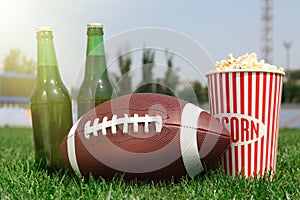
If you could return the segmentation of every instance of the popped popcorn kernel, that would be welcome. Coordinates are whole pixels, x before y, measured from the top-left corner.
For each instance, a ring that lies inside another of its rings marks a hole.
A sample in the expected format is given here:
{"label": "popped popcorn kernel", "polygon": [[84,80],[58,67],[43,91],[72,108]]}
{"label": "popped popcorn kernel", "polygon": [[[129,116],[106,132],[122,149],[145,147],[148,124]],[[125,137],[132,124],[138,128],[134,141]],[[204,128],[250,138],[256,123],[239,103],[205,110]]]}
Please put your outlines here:
{"label": "popped popcorn kernel", "polygon": [[249,53],[251,54],[246,53],[246,54],[237,58],[234,58],[232,53],[228,53],[228,59],[226,60],[217,61],[216,64],[216,69],[217,71],[230,70],[260,70],[273,71],[277,71],[281,73],[284,73],[284,69],[281,67],[278,68],[274,65],[269,64],[267,63],[262,59],[258,61],[256,53]]}

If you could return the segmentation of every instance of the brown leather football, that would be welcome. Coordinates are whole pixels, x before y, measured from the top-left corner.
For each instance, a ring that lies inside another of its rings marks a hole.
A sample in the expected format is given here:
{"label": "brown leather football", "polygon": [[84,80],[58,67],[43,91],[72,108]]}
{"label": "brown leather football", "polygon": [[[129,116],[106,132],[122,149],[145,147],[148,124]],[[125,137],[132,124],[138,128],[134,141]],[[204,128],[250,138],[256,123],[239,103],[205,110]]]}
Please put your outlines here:
{"label": "brown leather football", "polygon": [[221,156],[229,146],[230,142],[230,134],[221,124],[218,120],[212,117],[209,113],[194,105],[183,100],[170,96],[158,94],[143,94],[134,94],[122,96],[103,103],[90,111],[84,115],[74,124],[69,133],[62,142],[60,147],[62,155],[72,170],[87,178],[90,174],[96,178],[100,176],[106,179],[111,179],[117,175],[123,175],[125,180],[130,180],[134,178],[151,180],[164,179],[179,178],[186,175],[193,177],[198,175],[213,167]]}

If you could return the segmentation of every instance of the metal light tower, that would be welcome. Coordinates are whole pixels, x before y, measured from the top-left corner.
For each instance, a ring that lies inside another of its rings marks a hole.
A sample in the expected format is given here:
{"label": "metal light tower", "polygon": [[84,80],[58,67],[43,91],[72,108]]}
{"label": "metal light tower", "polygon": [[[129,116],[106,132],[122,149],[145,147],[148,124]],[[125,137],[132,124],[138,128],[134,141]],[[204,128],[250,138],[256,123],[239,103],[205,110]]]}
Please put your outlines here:
{"label": "metal light tower", "polygon": [[[291,41],[287,42],[288,41],[284,41],[283,44],[286,50],[286,66],[285,66],[287,70],[286,71],[286,78],[287,82],[285,83],[289,84],[291,79],[290,74],[289,68],[290,66],[290,50],[292,43]],[[286,101],[288,104],[290,100],[289,95],[289,88],[287,87],[286,86],[285,91],[286,89],[285,94]]]}
{"label": "metal light tower", "polygon": [[[284,41],[283,44],[286,49],[286,66],[284,66],[288,69],[286,70],[289,71],[290,63],[290,51],[289,51],[291,47],[292,43],[291,41],[287,42],[289,41]],[[289,78],[288,76],[287,78]]]}
{"label": "metal light tower", "polygon": [[272,35],[273,29],[273,13],[272,15],[273,7],[273,0],[262,0],[262,14],[261,18],[262,22],[261,43],[261,47],[262,55],[265,61],[269,63],[273,63],[273,39]]}

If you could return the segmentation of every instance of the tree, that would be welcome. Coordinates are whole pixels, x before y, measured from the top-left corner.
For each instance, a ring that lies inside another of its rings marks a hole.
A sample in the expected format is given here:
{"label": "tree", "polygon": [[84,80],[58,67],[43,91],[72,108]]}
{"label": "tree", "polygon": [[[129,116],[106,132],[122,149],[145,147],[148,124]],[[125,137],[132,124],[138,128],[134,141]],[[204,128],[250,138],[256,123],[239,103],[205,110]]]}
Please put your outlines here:
{"label": "tree", "polygon": [[206,103],[204,102],[208,102],[208,89],[207,87],[203,87],[199,81],[194,81],[193,84],[193,89],[196,95],[198,103],[201,104]]}
{"label": "tree", "polygon": [[143,52],[142,65],[143,63],[143,80],[147,83],[151,83],[153,80],[153,74],[152,72],[154,65],[155,52],[150,49],[144,49]]}
{"label": "tree", "polygon": [[173,92],[174,91],[176,91],[178,83],[179,83],[179,77],[177,75],[177,70],[174,69],[173,62],[173,55],[169,54],[168,50],[166,48],[165,52],[166,54],[167,66],[167,70],[165,75],[164,80],[165,87],[167,87],[165,90],[166,93],[164,93],[171,96],[175,96]]}
{"label": "tree", "polygon": [[24,74],[32,74],[35,72],[36,68],[36,63],[31,59],[27,59],[25,55],[21,53],[22,52],[18,49],[12,49],[6,57],[4,61],[4,71],[9,72],[14,72]]}
{"label": "tree", "polygon": [[207,87],[203,87],[201,83],[200,82],[196,80],[197,81],[192,81],[189,86],[187,86],[180,91],[179,92],[179,97],[187,101],[192,103],[201,105],[202,104],[208,102],[208,89]]}
{"label": "tree", "polygon": [[198,101],[197,99],[197,95],[196,95],[194,90],[193,85],[191,82],[190,85],[184,85],[186,86],[179,91],[178,92],[178,98],[180,98],[189,102],[193,104],[197,105]]}
{"label": "tree", "polygon": [[286,80],[283,84],[282,95],[282,103],[299,103],[300,101],[300,70],[290,70],[285,72]]}
{"label": "tree", "polygon": [[173,55],[170,55],[168,51],[169,50],[166,50],[166,54],[167,64],[168,68],[166,72],[164,82],[166,86],[173,90],[176,90],[176,88],[179,82],[179,77],[177,75],[176,71],[173,66]]}
{"label": "tree", "polygon": [[299,103],[300,101],[300,85],[296,84],[295,81],[288,81],[283,84],[282,95],[282,103]]}
{"label": "tree", "polygon": [[299,80],[300,80],[300,70],[288,70],[290,71],[286,71],[286,76],[289,74],[291,80],[296,80],[294,81]]}
{"label": "tree", "polygon": [[158,79],[157,80],[155,84],[153,84],[154,86],[155,93],[163,94],[171,96],[177,96],[174,93],[175,90],[170,89],[170,87],[167,87],[164,82],[164,80]]}
{"label": "tree", "polygon": [[179,78],[176,73],[173,66],[173,55],[170,55],[168,51],[169,50],[164,51],[166,52],[167,70],[163,79],[157,79],[155,86],[155,91],[156,93],[165,94],[171,96],[176,96],[174,93],[179,82]]}
{"label": "tree", "polygon": [[152,71],[154,67],[154,64],[155,52],[151,49],[144,48],[143,50],[143,54],[142,63],[143,64],[142,69],[142,80],[135,92],[138,93],[155,93],[156,91],[156,84],[153,84],[153,75]]}
{"label": "tree", "polygon": [[119,77],[117,77],[118,82],[118,86],[119,94],[122,95],[126,94],[130,94],[132,90],[132,78],[130,74],[130,72],[132,61],[130,56],[128,55],[123,55],[122,56],[121,51],[119,51],[118,61],[119,65],[120,73],[121,71],[121,76]]}

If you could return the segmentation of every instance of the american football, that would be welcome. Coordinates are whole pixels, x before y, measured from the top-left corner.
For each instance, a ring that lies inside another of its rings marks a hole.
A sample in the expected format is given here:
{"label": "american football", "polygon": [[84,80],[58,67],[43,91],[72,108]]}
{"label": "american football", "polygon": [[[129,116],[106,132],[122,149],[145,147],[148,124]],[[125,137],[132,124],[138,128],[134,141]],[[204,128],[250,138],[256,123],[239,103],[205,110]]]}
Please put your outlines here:
{"label": "american football", "polygon": [[135,178],[144,180],[147,179],[151,180],[168,179],[178,179],[183,176],[195,177],[216,166],[217,161],[227,149],[231,143],[230,134],[217,119],[213,118],[209,113],[197,106],[180,99],[166,95],[141,93],[122,96],[106,102],[94,108],[84,115],[74,124],[69,133],[64,139],[60,146],[61,153],[71,169],[75,172],[85,177],[91,175],[96,178],[100,176],[106,179],[111,179],[117,175],[122,175],[125,180],[130,180]]}

